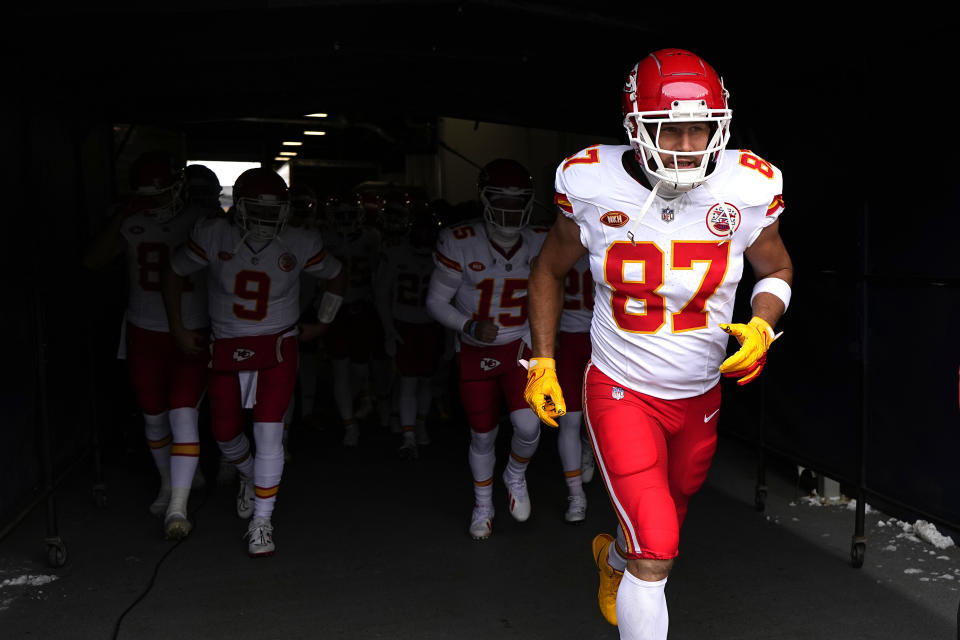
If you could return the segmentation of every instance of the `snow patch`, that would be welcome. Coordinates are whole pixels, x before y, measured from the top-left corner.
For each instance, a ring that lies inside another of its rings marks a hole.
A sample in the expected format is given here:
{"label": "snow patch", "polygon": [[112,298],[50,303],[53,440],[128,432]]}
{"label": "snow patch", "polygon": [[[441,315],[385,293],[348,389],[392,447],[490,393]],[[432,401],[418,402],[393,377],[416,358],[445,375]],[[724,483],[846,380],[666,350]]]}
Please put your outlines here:
{"label": "snow patch", "polygon": [[4,580],[0,584],[0,589],[12,586],[41,586],[57,580],[59,576],[51,575],[37,575],[28,574],[17,577]]}
{"label": "snow patch", "polygon": [[913,527],[914,531],[919,538],[933,545],[939,549],[945,549],[955,545],[951,537],[942,535],[933,524],[923,520],[917,520]]}
{"label": "snow patch", "polygon": [[906,574],[919,574],[924,572],[920,569],[912,568],[908,568],[904,570],[905,575]]}

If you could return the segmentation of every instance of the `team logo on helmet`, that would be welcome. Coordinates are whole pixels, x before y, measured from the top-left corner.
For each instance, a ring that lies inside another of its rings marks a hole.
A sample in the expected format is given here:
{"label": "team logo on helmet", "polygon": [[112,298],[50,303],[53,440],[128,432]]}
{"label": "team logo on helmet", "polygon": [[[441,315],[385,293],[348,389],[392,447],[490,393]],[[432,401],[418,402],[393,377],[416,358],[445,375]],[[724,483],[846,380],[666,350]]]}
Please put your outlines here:
{"label": "team logo on helmet", "polygon": [[476,261],[469,263],[469,268],[475,271],[481,271],[485,270],[485,266],[483,263]]}
{"label": "team logo on helmet", "polygon": [[297,263],[297,259],[293,254],[289,253],[284,253],[279,256],[278,261],[278,265],[281,270],[285,272],[289,272],[293,270]]}
{"label": "team logo on helmet", "polygon": [[740,226],[741,220],[741,215],[739,210],[733,205],[729,203],[717,203],[708,210],[706,217],[706,224],[711,233],[719,237],[728,237]]}
{"label": "team logo on helmet", "polygon": [[611,211],[604,214],[600,217],[600,222],[605,225],[616,228],[622,227],[630,220],[626,213],[619,211]]}
{"label": "team logo on helmet", "polygon": [[661,210],[661,217],[662,221],[669,223],[673,221],[675,217],[675,210],[668,207],[666,207]]}
{"label": "team logo on helmet", "polygon": [[480,368],[484,371],[491,371],[497,367],[500,366],[501,362],[493,358],[485,357],[480,360]]}
{"label": "team logo on helmet", "polygon": [[232,355],[233,360],[237,362],[242,362],[251,358],[255,355],[255,352],[252,350],[244,348],[237,348]]}

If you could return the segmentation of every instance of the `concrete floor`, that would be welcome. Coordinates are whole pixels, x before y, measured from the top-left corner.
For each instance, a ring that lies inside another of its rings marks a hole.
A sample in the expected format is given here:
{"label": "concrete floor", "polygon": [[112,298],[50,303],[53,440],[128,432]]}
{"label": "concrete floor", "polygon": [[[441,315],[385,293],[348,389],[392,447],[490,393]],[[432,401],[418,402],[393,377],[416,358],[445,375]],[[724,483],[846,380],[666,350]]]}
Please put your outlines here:
{"label": "concrete floor", "polygon": [[[55,570],[47,565],[44,508],[38,508],[0,544],[0,639],[323,638],[471,639],[476,638],[618,638],[617,631],[599,615],[590,541],[597,532],[612,531],[615,522],[601,483],[587,485],[590,506],[586,523],[572,527],[561,520],[566,498],[553,431],[546,431],[528,474],[533,505],[532,519],[522,525],[509,518],[499,477],[510,429],[501,429],[495,497],[498,512],[491,540],[475,543],[466,532],[472,501],[465,426],[453,423],[432,425],[433,442],[414,463],[396,460],[394,435],[367,425],[358,451],[345,451],[339,444],[340,430],[333,421],[327,429],[295,431],[274,519],[277,555],[252,561],[245,554],[245,523],[234,515],[234,486],[216,486],[208,460],[208,488],[191,495],[193,533],[180,544],[162,540],[159,522],[146,511],[157,484],[143,456],[107,458],[107,504],[97,508],[91,499],[91,465],[82,465],[57,490],[58,529],[67,544],[68,564]],[[770,472],[766,513],[758,513],[753,506],[754,453],[739,442],[723,438],[706,487],[692,501],[681,543],[681,554],[667,588],[672,640],[955,639],[960,580],[960,552],[901,537],[886,514],[867,513],[867,559],[861,569],[851,569],[848,553],[855,515],[844,506],[811,507],[786,473]]]}

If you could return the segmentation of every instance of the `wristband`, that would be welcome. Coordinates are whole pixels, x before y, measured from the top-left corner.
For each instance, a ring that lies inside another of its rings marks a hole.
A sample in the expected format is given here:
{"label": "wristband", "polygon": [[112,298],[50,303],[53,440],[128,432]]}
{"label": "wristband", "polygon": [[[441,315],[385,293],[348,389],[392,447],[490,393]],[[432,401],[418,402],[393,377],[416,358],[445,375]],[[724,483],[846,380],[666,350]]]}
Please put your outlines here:
{"label": "wristband", "polygon": [[322,296],[317,314],[317,319],[320,323],[329,324],[333,321],[343,301],[343,297],[339,295],[329,292],[325,292]]}
{"label": "wristband", "polygon": [[774,277],[767,277],[757,281],[753,289],[750,300],[752,306],[754,298],[760,293],[769,293],[780,299],[784,305],[784,311],[789,305],[792,290],[791,287],[785,280]]}
{"label": "wristband", "polygon": [[476,330],[479,324],[478,320],[471,320],[467,326],[465,333],[469,336],[476,339]]}

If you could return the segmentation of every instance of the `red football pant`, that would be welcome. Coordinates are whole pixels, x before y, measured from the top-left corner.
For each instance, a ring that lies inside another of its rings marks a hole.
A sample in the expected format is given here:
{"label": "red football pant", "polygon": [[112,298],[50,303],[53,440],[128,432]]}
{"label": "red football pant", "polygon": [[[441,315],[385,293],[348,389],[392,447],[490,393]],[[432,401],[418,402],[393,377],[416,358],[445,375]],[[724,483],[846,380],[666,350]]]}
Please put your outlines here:
{"label": "red football pant", "polygon": [[558,335],[555,356],[557,377],[566,405],[567,412],[577,412],[582,410],[582,395],[581,390],[585,368],[590,359],[592,351],[591,341],[589,332],[579,333],[560,332]]}
{"label": "red football pant", "polygon": [[[281,348],[283,361],[275,366],[257,371],[256,400],[252,410],[254,422],[275,423],[282,423],[295,387],[298,363],[298,339],[294,336],[284,339]],[[214,437],[218,442],[228,442],[243,432],[245,422],[239,375],[237,371],[211,371],[209,375],[209,394],[211,410],[211,424]]]}
{"label": "red football pant", "polygon": [[524,397],[527,375],[526,369],[518,363],[519,358],[529,359],[532,353],[521,339],[504,345],[479,347],[462,343],[458,358],[460,377],[459,385],[461,401],[471,429],[479,433],[487,433],[498,425],[502,397],[509,411],[529,408]]}
{"label": "red football pant", "polygon": [[138,405],[143,413],[150,415],[158,415],[170,409],[183,408],[197,408],[207,386],[209,353],[205,350],[197,354],[186,354],[175,345],[171,334],[143,329],[127,322],[126,332],[127,348],[126,356],[130,378]]}
{"label": "red football pant", "polygon": [[703,484],[716,449],[716,425],[720,402],[720,384],[701,396],[676,400],[663,400],[622,387],[590,363],[586,372],[584,388],[585,422],[593,444],[597,463],[627,542],[626,558],[671,559],[678,555],[679,531],[685,516],[689,499]]}

